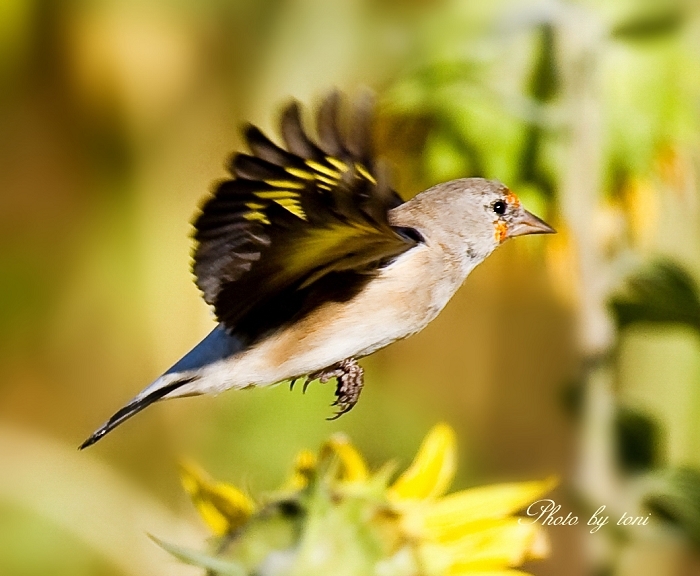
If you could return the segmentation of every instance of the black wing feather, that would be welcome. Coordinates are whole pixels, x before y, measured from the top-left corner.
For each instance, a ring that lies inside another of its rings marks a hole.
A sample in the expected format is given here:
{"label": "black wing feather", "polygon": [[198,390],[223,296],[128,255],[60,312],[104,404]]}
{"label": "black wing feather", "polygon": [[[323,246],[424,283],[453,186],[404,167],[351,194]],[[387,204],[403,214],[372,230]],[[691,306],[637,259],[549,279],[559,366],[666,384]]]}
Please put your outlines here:
{"label": "black wing feather", "polygon": [[266,180],[284,179],[289,177],[289,175],[282,166],[267,161],[256,157],[244,154],[237,154],[232,163],[232,173],[239,178],[255,181]]}
{"label": "black wing feather", "polygon": [[333,156],[338,158],[346,156],[347,152],[339,132],[338,121],[340,98],[339,92],[333,91],[323,102],[319,108],[317,119],[319,142],[321,147],[327,155]]}
{"label": "black wing feather", "polygon": [[372,150],[371,145],[372,140],[371,135],[371,127],[372,112],[374,105],[374,98],[371,92],[365,91],[358,100],[355,107],[356,111],[355,117],[349,131],[348,149],[354,157],[374,171]]}
{"label": "black wing feather", "polygon": [[309,139],[304,130],[302,124],[299,105],[297,102],[293,102],[282,112],[281,129],[282,136],[290,152],[303,158],[319,161],[323,161],[323,152]]}
{"label": "black wing feather", "polygon": [[296,166],[301,167],[303,163],[300,158],[278,146],[270,140],[256,127],[252,125],[248,125],[245,130],[244,135],[249,148],[254,156],[280,166]]}
{"label": "black wing feather", "polygon": [[400,198],[374,169],[369,140],[371,106],[364,100],[353,118],[352,144],[343,140],[338,124],[340,95],[334,91],[321,105],[317,115],[320,145],[313,142],[302,128],[299,105],[293,102],[282,112],[281,129],[286,149],[275,144],[254,126],[248,126],[244,133],[251,154],[237,154],[229,165],[233,179],[220,182],[195,221],[194,271],[197,284],[227,330],[248,343],[321,305],[324,301],[346,299],[358,292],[376,270],[416,244],[416,240],[388,224],[388,211],[400,202]]}

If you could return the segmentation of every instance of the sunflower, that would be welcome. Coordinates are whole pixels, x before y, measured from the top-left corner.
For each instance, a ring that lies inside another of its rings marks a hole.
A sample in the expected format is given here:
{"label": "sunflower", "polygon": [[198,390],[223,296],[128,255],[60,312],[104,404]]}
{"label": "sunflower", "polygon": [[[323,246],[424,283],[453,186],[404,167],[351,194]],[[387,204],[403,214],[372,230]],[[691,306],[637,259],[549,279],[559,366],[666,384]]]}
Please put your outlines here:
{"label": "sunflower", "polygon": [[514,515],[552,489],[556,480],[489,485],[446,494],[456,472],[456,433],[447,424],[438,424],[428,433],[411,465],[391,483],[395,466],[389,463],[373,473],[360,453],[344,435],[333,435],[316,454],[305,450],[297,455],[290,478],[278,491],[256,501],[232,485],[213,480],[199,466],[185,461],[181,467],[182,484],[214,536],[212,550],[206,554],[158,542],[180,559],[206,568],[215,575],[307,576],[332,574],[340,576],[513,576],[526,574],[516,568],[529,560],[545,558],[549,548],[542,526]]}

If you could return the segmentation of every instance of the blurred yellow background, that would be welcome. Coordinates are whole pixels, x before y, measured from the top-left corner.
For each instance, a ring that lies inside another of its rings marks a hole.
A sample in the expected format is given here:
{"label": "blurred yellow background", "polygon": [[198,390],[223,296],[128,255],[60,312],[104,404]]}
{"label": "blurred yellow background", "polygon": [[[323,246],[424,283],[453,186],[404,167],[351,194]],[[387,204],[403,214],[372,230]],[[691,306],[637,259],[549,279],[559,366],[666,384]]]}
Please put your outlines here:
{"label": "blurred yellow background", "polygon": [[[551,528],[552,557],[527,569],[536,575],[700,574],[697,551],[700,533],[700,360],[700,306],[692,278],[700,274],[700,227],[698,203],[700,148],[700,10],[696,3],[671,0],[540,2],[533,0],[199,0],[2,0],[0,9],[0,574],[11,576],[192,574],[147,539],[148,533],[195,548],[206,534],[179,485],[175,463],[183,454],[254,494],[279,485],[299,448],[315,448],[333,432],[345,430],[375,465],[393,458],[406,465],[429,427],[443,419],[458,430],[461,452],[459,485],[560,475],[564,481],[554,496],[563,509],[585,518],[603,503],[616,514],[637,512],[650,490],[676,531],[653,527],[624,537],[607,530],[591,536],[585,526]],[[251,120],[275,136],[275,115],[291,96],[312,107],[333,86],[355,95],[365,85],[378,92],[377,148],[394,166],[396,187],[406,198],[442,180],[475,175],[500,179],[561,232],[556,236],[509,241],[475,271],[445,311],[424,332],[365,359],[367,385],[357,408],[337,421],[327,423],[334,386],[313,384],[305,395],[286,386],[156,404],[84,453],[75,449],[107,417],[189,350],[215,324],[190,274],[190,219],[240,141],[240,125]],[[673,481],[678,466],[688,468],[688,483]]]}

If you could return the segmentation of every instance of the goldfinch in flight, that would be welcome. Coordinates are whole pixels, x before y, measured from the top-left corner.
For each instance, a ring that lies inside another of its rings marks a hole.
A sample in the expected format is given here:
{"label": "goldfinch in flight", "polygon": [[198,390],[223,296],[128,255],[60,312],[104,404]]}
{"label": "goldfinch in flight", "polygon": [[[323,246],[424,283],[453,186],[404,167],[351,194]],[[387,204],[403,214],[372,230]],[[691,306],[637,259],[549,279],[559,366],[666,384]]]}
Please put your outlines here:
{"label": "goldfinch in flight", "polygon": [[356,360],[423,329],[443,308],[471,271],[505,240],[519,235],[553,233],[554,229],[522,207],[516,195],[500,182],[478,178],[459,179],[433,186],[406,202],[393,190],[372,156],[370,145],[371,98],[363,98],[355,105],[345,137],[338,125],[340,97],[336,91],[325,99],[318,110],[316,141],[302,127],[299,104],[293,102],[281,114],[281,134],[284,146],[277,145],[251,124],[243,132],[250,152],[235,154],[228,168],[232,177],[219,183],[194,221],[194,274],[205,301],[212,306],[219,324],[185,356],[123,407],[81,445],[81,449],[93,444],[118,425],[157,400],[275,384],[283,381],[336,379],[337,416],[349,411],[356,403],[363,385],[363,372]]}

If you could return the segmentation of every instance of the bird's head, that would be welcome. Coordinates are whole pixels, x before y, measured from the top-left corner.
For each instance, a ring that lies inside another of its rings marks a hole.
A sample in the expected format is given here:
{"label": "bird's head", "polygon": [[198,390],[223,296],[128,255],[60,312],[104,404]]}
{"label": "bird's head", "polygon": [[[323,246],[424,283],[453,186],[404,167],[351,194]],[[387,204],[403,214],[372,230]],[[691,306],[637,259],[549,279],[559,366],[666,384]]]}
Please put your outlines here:
{"label": "bird's head", "polygon": [[499,245],[509,238],[525,235],[555,233],[554,229],[539,218],[525,209],[516,195],[500,182],[478,178],[465,178],[440,184],[420,194],[410,202],[415,205],[411,211],[417,216],[421,213],[420,220],[428,225],[421,230],[421,226],[416,226],[424,235],[428,241],[433,240],[449,247],[454,252],[462,252],[479,261],[485,258]]}
{"label": "bird's head", "polygon": [[477,212],[481,210],[486,214],[491,226],[488,230],[493,232],[493,237],[497,245],[509,238],[525,235],[555,233],[554,229],[541,219],[525,209],[516,194],[498,181],[493,181],[472,179],[472,185],[465,190],[465,200],[468,205],[472,203],[476,204]]}

